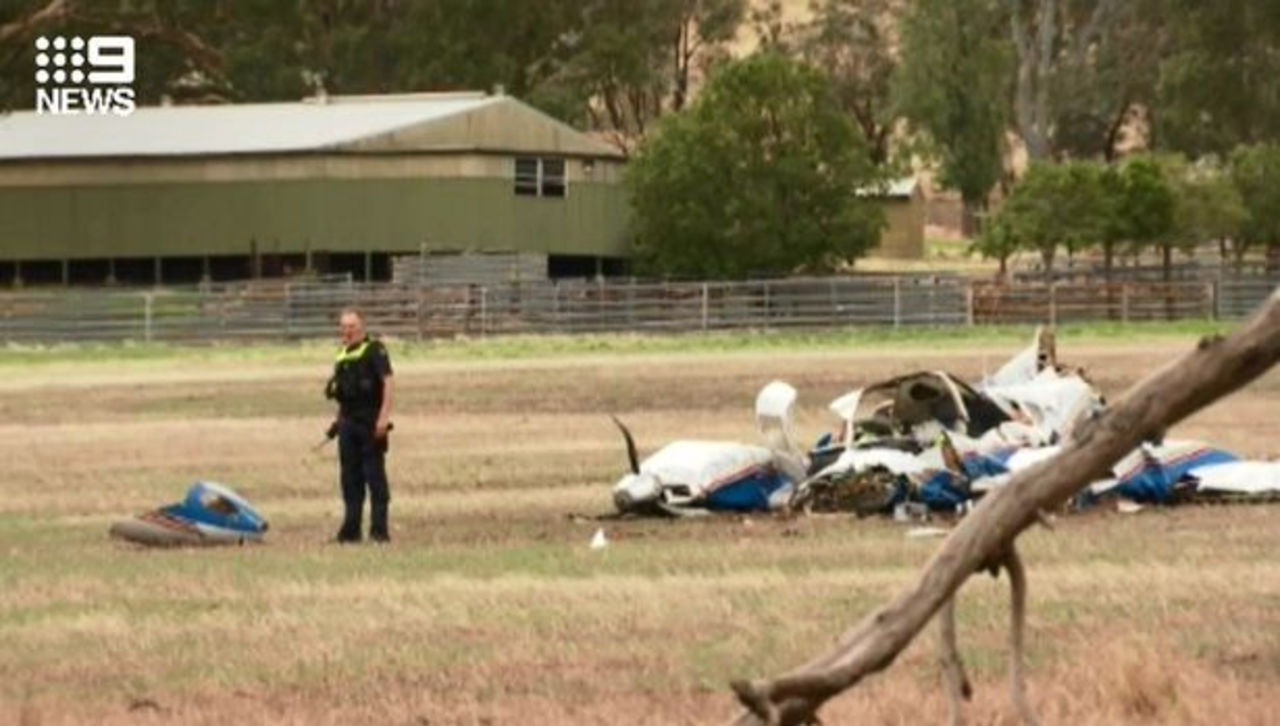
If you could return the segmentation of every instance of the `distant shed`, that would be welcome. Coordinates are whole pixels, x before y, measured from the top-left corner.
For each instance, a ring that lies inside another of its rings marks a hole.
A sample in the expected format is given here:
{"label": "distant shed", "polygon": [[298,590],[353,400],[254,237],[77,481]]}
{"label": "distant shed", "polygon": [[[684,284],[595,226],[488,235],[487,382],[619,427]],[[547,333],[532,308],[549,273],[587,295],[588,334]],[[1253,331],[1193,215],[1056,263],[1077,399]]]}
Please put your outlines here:
{"label": "distant shed", "polygon": [[906,177],[892,182],[884,188],[867,192],[865,196],[876,201],[884,211],[886,224],[879,244],[870,254],[874,257],[900,259],[922,259],[924,255],[924,231],[926,215],[926,203],[921,183],[914,177]]}
{"label": "distant shed", "polygon": [[621,182],[625,159],[619,151],[511,97],[470,93],[332,97],[295,102],[208,106],[143,107],[129,116],[53,116],[21,111],[0,117],[0,285],[21,279],[38,283],[173,282],[280,275],[307,269],[373,279],[388,279],[393,255],[467,251],[524,254],[547,259],[548,274],[592,274],[620,269],[629,253],[625,232],[629,210]]}

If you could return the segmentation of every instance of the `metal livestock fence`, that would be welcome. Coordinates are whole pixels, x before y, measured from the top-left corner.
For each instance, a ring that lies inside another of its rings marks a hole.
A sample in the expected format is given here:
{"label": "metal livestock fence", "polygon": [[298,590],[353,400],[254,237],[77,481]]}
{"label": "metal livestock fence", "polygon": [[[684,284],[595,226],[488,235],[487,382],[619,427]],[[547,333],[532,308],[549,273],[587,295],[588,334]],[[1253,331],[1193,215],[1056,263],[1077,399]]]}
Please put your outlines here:
{"label": "metal livestock fence", "polygon": [[1277,280],[1263,277],[1233,278],[1199,282],[1061,282],[1046,284],[999,284],[953,276],[796,278],[737,282],[544,281],[494,285],[452,284],[357,283],[350,281],[261,281],[143,290],[105,289],[59,289],[0,293],[0,341],[11,343],[150,341],[181,343],[226,340],[284,341],[332,336],[335,316],[344,306],[362,309],[372,328],[385,335],[411,339],[522,334],[613,332],[688,332],[742,329],[935,326],[1243,318],[1277,288]]}

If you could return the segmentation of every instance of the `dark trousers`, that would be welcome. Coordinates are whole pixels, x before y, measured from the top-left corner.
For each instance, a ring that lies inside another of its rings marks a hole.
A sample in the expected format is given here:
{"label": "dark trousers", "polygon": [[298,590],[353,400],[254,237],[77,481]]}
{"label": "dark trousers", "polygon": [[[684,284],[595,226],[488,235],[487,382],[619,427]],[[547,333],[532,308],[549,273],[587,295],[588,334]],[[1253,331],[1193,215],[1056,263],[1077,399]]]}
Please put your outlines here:
{"label": "dark trousers", "polygon": [[345,515],[339,537],[354,539],[360,537],[362,514],[366,486],[370,494],[371,514],[370,534],[375,536],[386,535],[388,531],[388,505],[390,500],[389,485],[385,470],[386,438],[379,440],[375,438],[372,424],[344,420],[341,424],[338,437],[342,495],[345,507]]}

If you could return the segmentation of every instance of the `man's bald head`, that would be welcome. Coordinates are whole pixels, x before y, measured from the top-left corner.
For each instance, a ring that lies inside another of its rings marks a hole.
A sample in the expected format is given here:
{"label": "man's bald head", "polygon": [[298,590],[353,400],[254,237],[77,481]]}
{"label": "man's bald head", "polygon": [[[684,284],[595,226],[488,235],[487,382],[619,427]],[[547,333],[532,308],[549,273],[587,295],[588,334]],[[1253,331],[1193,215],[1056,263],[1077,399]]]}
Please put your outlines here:
{"label": "man's bald head", "polygon": [[355,309],[349,308],[342,311],[339,318],[339,329],[340,337],[344,345],[353,345],[363,340],[366,334],[365,322],[361,313]]}

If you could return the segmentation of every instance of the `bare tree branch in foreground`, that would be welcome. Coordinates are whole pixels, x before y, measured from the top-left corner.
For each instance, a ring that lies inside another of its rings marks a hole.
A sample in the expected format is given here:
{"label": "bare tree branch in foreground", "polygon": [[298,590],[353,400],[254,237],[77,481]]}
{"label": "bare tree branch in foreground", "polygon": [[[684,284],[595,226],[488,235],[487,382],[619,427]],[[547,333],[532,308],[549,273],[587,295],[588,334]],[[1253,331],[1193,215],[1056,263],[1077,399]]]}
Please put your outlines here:
{"label": "bare tree branch in foreground", "polygon": [[[1195,350],[1132,387],[1110,410],[1080,425],[1058,455],[1013,477],[1005,486],[986,496],[958,525],[927,564],[917,581],[841,636],[833,647],[805,664],[774,678],[736,681],[731,686],[747,711],[734,722],[738,725],[792,726],[817,722],[816,712],[825,702],[872,673],[887,667],[941,608],[940,635],[946,679],[951,696],[963,695],[968,684],[954,649],[954,613],[950,601],[961,585],[976,571],[1005,569],[1010,573],[1013,604],[1011,685],[1016,708],[1024,722],[1035,723],[1022,686],[1021,635],[1026,590],[1025,573],[1013,545],[1016,537],[1046,511],[1057,508],[1092,481],[1104,477],[1112,465],[1146,439],[1261,375],[1280,359],[1280,294],[1278,290],[1244,327],[1226,338],[1205,338]],[[952,715],[958,719],[956,700],[951,703]]]}

